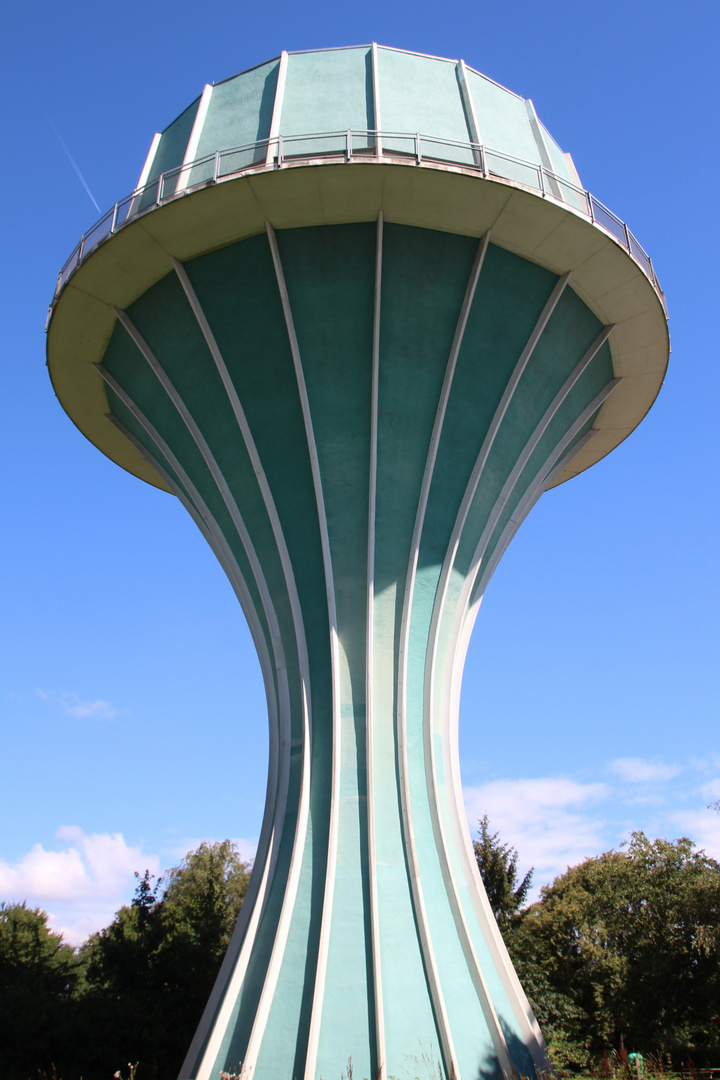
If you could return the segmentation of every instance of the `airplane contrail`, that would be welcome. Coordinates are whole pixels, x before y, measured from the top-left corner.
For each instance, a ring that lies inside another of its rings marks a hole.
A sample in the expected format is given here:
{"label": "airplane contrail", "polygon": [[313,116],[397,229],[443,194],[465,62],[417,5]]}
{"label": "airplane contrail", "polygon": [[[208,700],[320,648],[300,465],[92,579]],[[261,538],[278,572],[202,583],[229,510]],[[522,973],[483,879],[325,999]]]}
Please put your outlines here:
{"label": "airplane contrail", "polygon": [[74,159],[47,111],[43,108],[47,119],[68,159],[76,173],[98,213],[102,213],[100,207],[94,197],[82,173]]}

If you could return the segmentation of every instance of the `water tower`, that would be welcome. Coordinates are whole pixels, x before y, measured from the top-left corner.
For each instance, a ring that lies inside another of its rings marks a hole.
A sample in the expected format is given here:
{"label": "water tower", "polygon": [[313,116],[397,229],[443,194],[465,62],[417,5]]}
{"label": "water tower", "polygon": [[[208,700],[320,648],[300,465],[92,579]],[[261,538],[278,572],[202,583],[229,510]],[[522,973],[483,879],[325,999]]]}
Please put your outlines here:
{"label": "water tower", "polygon": [[[218,557],[241,603],[257,648],[269,702],[270,757],[266,808],[248,900],[182,1072],[182,1080],[208,1080],[240,1067],[254,1080],[337,1080],[350,1057],[357,1077],[417,1076],[418,1062],[457,1080],[532,1071],[544,1061],[544,1042],[511,964],[480,882],[463,809],[456,724],[463,662],[480,598],[514,532],[543,492],[591,466],[623,440],[645,415],[662,383],[669,351],[665,305],[649,258],[624,224],[581,186],[577,172],[526,101],[461,62],[374,46],[288,53],[205,90],[152,144],[138,187],[85,234],[60,274],[48,325],[48,366],[61,404],[84,434],[119,465],[182,500]],[[243,769],[219,751],[218,781],[233,783]]]}

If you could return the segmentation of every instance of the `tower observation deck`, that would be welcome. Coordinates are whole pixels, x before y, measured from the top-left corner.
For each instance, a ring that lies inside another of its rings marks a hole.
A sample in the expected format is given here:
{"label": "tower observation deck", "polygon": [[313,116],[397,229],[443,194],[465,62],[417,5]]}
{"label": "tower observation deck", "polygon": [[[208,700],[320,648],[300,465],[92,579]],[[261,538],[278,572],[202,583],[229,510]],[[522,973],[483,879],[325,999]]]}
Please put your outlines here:
{"label": "tower observation deck", "polygon": [[[267,693],[270,739],[267,802],[250,889],[216,985],[181,1071],[182,1080],[216,1080],[223,1069],[261,1080],[337,1079],[351,1056],[356,1076],[409,1077],[422,1056],[455,1080],[530,1073],[545,1062],[543,1039],[508,957],[479,878],[462,806],[456,724],[463,662],[481,597],[507,544],[541,493],[595,464],[639,424],[661,386],[670,350],[664,301],[650,259],[626,226],[582,187],[573,164],[539,121],[533,105],[460,62],[374,46],[287,54],[206,89],[152,144],[138,187],[85,234],[60,274],[48,321],[48,364],[58,399],[81,431],[120,466],[181,499],[216,554],[240,601],[255,641]],[[227,783],[239,772],[224,755]]]}

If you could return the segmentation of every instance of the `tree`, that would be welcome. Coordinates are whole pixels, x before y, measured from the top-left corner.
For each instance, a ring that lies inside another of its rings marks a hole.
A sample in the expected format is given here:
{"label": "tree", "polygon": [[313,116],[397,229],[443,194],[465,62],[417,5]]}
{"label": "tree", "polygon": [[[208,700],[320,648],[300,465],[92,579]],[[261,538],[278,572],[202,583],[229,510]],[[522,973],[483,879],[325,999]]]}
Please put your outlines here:
{"label": "tree", "polygon": [[65,1052],[63,1034],[72,1004],[72,996],[81,976],[81,965],[73,949],[64,943],[61,935],[49,929],[45,912],[37,908],[28,908],[25,903],[0,904],[0,1074],[3,1078],[15,1075],[26,1077],[39,1068],[49,1069],[52,1060]]}
{"label": "tree", "polygon": [[488,816],[486,814],[479,822],[478,839],[473,843],[474,851],[481,877],[492,909],[501,931],[507,931],[526,899],[532,882],[533,868],[528,872],[518,885],[518,853],[512,846],[502,843],[499,839],[499,833],[491,833]]}
{"label": "tree", "polygon": [[530,995],[535,1001],[545,993],[545,1009],[560,1005],[550,1017],[550,1044],[558,1043],[564,1063],[585,1065],[589,1056],[620,1046],[621,1036],[626,1046],[644,1053],[663,1051],[671,1054],[679,1065],[690,1057],[697,1066],[720,1053],[720,865],[695,848],[689,839],[651,841],[639,831],[623,851],[611,851],[575,866],[542,890],[540,900],[527,909],[514,927],[508,944],[521,976],[537,982]]}
{"label": "tree", "polygon": [[120,909],[111,925],[90,938],[82,950],[87,969],[87,987],[82,999],[82,1022],[91,1032],[81,1070],[86,1080],[112,1074],[121,1062],[140,1061],[145,1080],[168,1077],[178,1072],[192,1032],[198,1024],[240,912],[249,880],[249,864],[243,861],[231,841],[213,844],[204,843],[167,874],[164,892],[147,871],[139,878],[133,903]]}

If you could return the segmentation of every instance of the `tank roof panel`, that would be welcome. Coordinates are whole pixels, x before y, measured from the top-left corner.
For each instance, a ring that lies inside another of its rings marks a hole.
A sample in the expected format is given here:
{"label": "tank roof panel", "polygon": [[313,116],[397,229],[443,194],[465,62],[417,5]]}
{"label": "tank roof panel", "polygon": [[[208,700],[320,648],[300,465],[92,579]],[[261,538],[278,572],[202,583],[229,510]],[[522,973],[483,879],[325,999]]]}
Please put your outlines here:
{"label": "tank roof panel", "polygon": [[[288,52],[206,88],[205,108],[194,104],[164,130],[159,140],[150,177],[167,170],[206,155],[277,136],[292,138],[330,132],[376,130],[389,134],[419,134],[434,140],[481,143],[495,155],[515,157],[537,166],[551,167],[562,179],[577,185],[578,177],[572,165],[536,118],[531,103],[460,61],[383,46],[361,45],[337,48]],[[391,148],[401,154],[406,144],[396,139]],[[462,164],[464,150],[449,156]],[[188,128],[187,118],[197,118]],[[515,178],[526,183],[526,175]]]}

